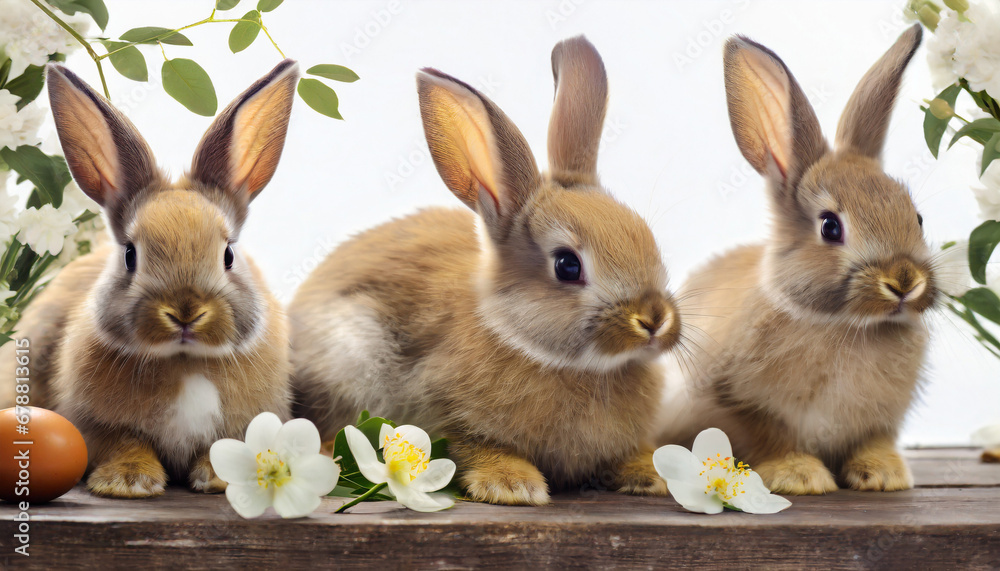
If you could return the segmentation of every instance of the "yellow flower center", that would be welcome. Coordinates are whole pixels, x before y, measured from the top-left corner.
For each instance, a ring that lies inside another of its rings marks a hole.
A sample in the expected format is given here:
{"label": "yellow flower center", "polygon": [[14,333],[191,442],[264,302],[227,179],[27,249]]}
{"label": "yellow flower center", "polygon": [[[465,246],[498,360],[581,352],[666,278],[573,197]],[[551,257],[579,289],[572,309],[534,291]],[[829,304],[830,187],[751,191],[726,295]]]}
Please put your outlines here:
{"label": "yellow flower center", "polygon": [[257,464],[257,474],[258,486],[266,487],[273,485],[278,488],[291,479],[289,468],[283,461],[281,461],[278,455],[270,450],[256,454]]}
{"label": "yellow flower center", "polygon": [[404,439],[398,432],[385,437],[383,449],[383,456],[390,474],[393,479],[403,484],[407,484],[423,471],[427,469],[429,461],[428,456],[424,451]]}
{"label": "yellow flower center", "polygon": [[700,476],[707,476],[708,480],[705,490],[706,494],[717,493],[726,503],[739,494],[745,493],[744,487],[745,479],[751,472],[749,465],[743,462],[735,463],[733,457],[722,457],[718,453],[715,458],[710,457],[703,461],[704,469],[700,472]]}

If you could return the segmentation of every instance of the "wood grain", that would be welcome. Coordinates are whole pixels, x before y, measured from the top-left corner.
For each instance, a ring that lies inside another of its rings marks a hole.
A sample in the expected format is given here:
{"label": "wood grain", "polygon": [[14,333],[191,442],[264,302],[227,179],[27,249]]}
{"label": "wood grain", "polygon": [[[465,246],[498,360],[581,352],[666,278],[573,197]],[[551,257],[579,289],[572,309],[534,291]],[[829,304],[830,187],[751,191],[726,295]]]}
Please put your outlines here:
{"label": "wood grain", "polygon": [[78,488],[57,501],[31,509],[31,558],[13,555],[14,507],[0,506],[0,560],[5,568],[107,568],[196,569],[225,567],[298,569],[303,567],[536,568],[738,567],[801,568],[806,565],[830,568],[1000,568],[1000,465],[979,463],[977,450],[910,454],[918,489],[888,494],[841,491],[827,496],[793,498],[793,506],[780,514],[761,516],[730,512],[712,516],[686,513],[672,499],[632,497],[590,489],[555,496],[551,507],[515,508],[462,502],[449,512],[422,514],[402,509],[393,502],[365,503],[346,514],[332,513],[344,500],[329,497],[311,518],[283,521],[271,512],[259,519],[244,520],[234,514],[223,497],[196,494],[181,488],[170,488],[164,497],[147,500],[113,500],[95,497]]}

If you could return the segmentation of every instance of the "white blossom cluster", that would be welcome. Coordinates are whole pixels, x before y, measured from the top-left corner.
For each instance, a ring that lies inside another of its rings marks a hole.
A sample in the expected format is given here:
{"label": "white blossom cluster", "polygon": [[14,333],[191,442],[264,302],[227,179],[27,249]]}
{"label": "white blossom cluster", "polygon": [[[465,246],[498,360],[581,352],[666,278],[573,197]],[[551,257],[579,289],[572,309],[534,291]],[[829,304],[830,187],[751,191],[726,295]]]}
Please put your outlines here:
{"label": "white blossom cluster", "polygon": [[969,0],[969,6],[961,15],[952,9],[942,7],[939,21],[933,35],[928,41],[928,61],[936,88],[940,90],[962,78],[967,80],[972,91],[985,91],[994,98],[1000,99],[1000,42],[997,37],[1000,32],[1000,0]]}
{"label": "white blossom cluster", "polygon": [[[45,205],[40,208],[25,208],[27,184],[19,193],[15,185],[16,175],[0,162],[0,255],[10,247],[14,236],[38,254],[50,254],[58,257],[48,271],[53,272],[93,245],[103,233],[103,223],[99,217],[79,224],[73,221],[87,211],[98,212],[100,208],[72,182],[67,185],[60,208]],[[67,54],[80,47],[70,35],[32,3],[25,0],[0,0],[0,64],[9,57],[11,64],[8,81],[21,75],[30,65],[44,66],[52,54]],[[0,89],[0,147],[14,149],[23,145],[38,145],[45,138],[38,133],[48,112],[41,97],[17,110],[20,97],[5,89]],[[83,14],[71,16],[60,13],[61,18],[83,34],[87,33],[90,19]],[[11,296],[6,284],[0,282],[0,302]]]}

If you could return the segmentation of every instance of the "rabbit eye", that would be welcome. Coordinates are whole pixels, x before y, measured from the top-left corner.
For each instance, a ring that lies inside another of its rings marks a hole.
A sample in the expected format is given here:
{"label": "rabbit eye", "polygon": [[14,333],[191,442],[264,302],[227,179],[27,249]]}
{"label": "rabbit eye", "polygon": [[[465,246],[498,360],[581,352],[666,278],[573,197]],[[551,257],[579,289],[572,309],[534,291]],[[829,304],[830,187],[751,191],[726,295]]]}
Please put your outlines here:
{"label": "rabbit eye", "polygon": [[137,262],[137,252],[133,243],[129,242],[125,247],[124,258],[126,270],[131,273],[135,271]]}
{"label": "rabbit eye", "polygon": [[839,243],[843,243],[843,231],[841,222],[838,216],[831,212],[825,212],[820,215],[822,220],[821,227],[821,235],[823,239],[829,242]]}
{"label": "rabbit eye", "polygon": [[233,249],[231,245],[227,245],[224,254],[224,264],[226,270],[231,270],[233,265],[234,259],[234,253]]}
{"label": "rabbit eye", "polygon": [[923,219],[922,215],[918,213],[917,216],[918,223],[922,228],[923,223]]}
{"label": "rabbit eye", "polygon": [[555,272],[558,279],[565,282],[580,282],[582,271],[582,265],[577,255],[571,251],[565,250],[561,250],[555,253]]}

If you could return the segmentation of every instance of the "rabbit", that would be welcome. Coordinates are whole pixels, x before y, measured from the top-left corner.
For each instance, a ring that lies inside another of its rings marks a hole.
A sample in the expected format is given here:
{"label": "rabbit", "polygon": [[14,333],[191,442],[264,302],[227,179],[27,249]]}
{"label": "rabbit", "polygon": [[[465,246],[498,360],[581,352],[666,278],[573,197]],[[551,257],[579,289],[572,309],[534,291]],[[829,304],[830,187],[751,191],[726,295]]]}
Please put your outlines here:
{"label": "rabbit", "polygon": [[492,101],[465,83],[428,67],[416,74],[420,109],[430,154],[444,183],[467,208],[429,208],[360,233],[340,246],[305,280],[290,305],[295,413],[315,421],[324,440],[330,440],[363,410],[446,436],[459,471],[459,483],[473,500],[498,504],[544,505],[551,490],[594,482],[628,493],[665,495],[668,490],[653,468],[648,440],[661,386],[657,357],[676,343],[680,330],[659,249],[648,224],[600,186],[596,172],[597,151],[607,104],[607,77],[601,57],[591,43],[581,36],[558,43],[551,54],[556,96],[548,133],[550,173],[541,175],[523,134]]}
{"label": "rabbit", "polygon": [[[212,442],[223,437],[241,438],[247,425],[259,413],[270,410],[287,420],[291,401],[288,326],[281,306],[269,291],[258,267],[236,244],[251,201],[272,178],[283,148],[299,67],[287,59],[242,94],[219,115],[199,143],[189,174],[173,184],[158,170],[149,147],[130,121],[68,69],[53,63],[47,69],[48,90],[58,135],[72,175],[84,192],[101,205],[113,234],[111,243],[67,265],[26,310],[17,335],[29,339],[31,356],[46,356],[32,372],[31,384],[39,389],[32,404],[53,409],[71,421],[82,433],[88,450],[87,488],[96,495],[138,499],[162,494],[169,477],[187,482],[192,490],[210,493],[223,491],[226,484],[213,473],[208,454]],[[13,395],[12,380],[4,381],[5,392]]]}
{"label": "rabbit", "polygon": [[785,64],[770,49],[738,35],[725,45],[725,82],[731,126],[742,154],[767,181],[772,227],[768,243],[736,248],[715,258],[692,274],[678,293],[684,307],[697,308],[695,316],[681,310],[687,326],[706,334],[687,364],[675,359],[672,371],[686,370],[682,386],[668,378],[661,411],[659,443],[687,443],[701,429],[717,425],[732,437],[734,456],[749,463],[773,492],[796,495],[823,494],[843,486],[858,490],[903,490],[913,487],[913,478],[895,443],[904,416],[918,392],[929,333],[922,318],[938,297],[933,258],[923,236],[922,220],[905,185],[884,173],[880,158],[903,73],[921,41],[919,24],[906,31],[861,80],[849,100],[838,125],[835,151],[828,148],[813,109]]}

